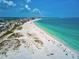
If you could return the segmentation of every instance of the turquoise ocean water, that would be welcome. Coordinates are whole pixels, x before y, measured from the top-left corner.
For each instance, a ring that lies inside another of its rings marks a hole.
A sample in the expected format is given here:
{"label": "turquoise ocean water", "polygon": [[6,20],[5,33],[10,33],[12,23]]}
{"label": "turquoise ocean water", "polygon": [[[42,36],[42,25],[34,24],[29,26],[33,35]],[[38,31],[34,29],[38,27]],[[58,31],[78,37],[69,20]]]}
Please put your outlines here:
{"label": "turquoise ocean water", "polygon": [[37,25],[44,30],[50,34],[60,39],[57,39],[62,42],[67,46],[77,51],[79,51],[79,18],[56,18],[48,17],[50,18],[45,17],[47,18],[41,18],[41,20],[35,22],[36,26]]}

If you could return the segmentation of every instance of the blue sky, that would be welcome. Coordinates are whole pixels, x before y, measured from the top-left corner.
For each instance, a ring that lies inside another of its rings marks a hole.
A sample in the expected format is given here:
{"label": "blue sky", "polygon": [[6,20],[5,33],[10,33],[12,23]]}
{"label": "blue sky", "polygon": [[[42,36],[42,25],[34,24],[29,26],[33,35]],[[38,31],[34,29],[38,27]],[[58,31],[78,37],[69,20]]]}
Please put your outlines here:
{"label": "blue sky", "polygon": [[79,0],[0,0],[0,17],[20,17],[21,15],[21,17],[36,16],[40,16],[55,17],[79,17]]}

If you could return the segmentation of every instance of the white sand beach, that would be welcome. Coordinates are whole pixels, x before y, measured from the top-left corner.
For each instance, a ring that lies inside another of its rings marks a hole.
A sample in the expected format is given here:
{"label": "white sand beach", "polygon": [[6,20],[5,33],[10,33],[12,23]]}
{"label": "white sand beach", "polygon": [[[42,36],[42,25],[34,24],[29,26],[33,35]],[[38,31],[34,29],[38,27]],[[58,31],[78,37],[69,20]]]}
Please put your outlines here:
{"label": "white sand beach", "polygon": [[19,49],[14,51],[12,50],[8,51],[7,53],[7,57],[5,57],[1,56],[0,59],[78,59],[78,58],[77,54],[64,45],[60,42],[57,41],[57,38],[53,37],[52,37],[45,32],[45,31],[41,29],[36,25],[35,25],[33,21],[29,20],[31,21],[24,23],[21,27],[23,28],[19,30],[17,29],[13,32],[15,33],[19,33],[17,34],[21,36],[17,38],[15,38],[19,40],[21,45],[20,45]]}

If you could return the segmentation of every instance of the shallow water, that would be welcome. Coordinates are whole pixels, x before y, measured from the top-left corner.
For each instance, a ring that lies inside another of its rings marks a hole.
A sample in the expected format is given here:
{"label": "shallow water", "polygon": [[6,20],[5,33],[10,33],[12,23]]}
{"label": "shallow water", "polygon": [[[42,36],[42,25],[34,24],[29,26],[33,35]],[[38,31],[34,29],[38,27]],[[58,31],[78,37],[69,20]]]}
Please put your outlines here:
{"label": "shallow water", "polygon": [[42,19],[36,22],[35,22],[38,26],[46,31],[52,35],[53,35],[58,38],[59,38],[60,41],[64,42],[64,44],[77,51],[79,51],[79,18],[61,18],[63,19],[59,18],[42,18]]}

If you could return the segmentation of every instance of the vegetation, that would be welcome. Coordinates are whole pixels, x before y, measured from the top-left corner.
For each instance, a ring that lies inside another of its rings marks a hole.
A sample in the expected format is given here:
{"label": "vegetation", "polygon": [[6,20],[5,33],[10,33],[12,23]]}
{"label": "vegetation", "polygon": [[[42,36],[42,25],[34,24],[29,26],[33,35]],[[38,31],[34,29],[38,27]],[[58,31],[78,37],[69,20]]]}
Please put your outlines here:
{"label": "vegetation", "polygon": [[0,37],[1,38],[5,36],[14,32],[14,30],[19,26],[15,25],[9,32],[9,30],[4,34]]}

